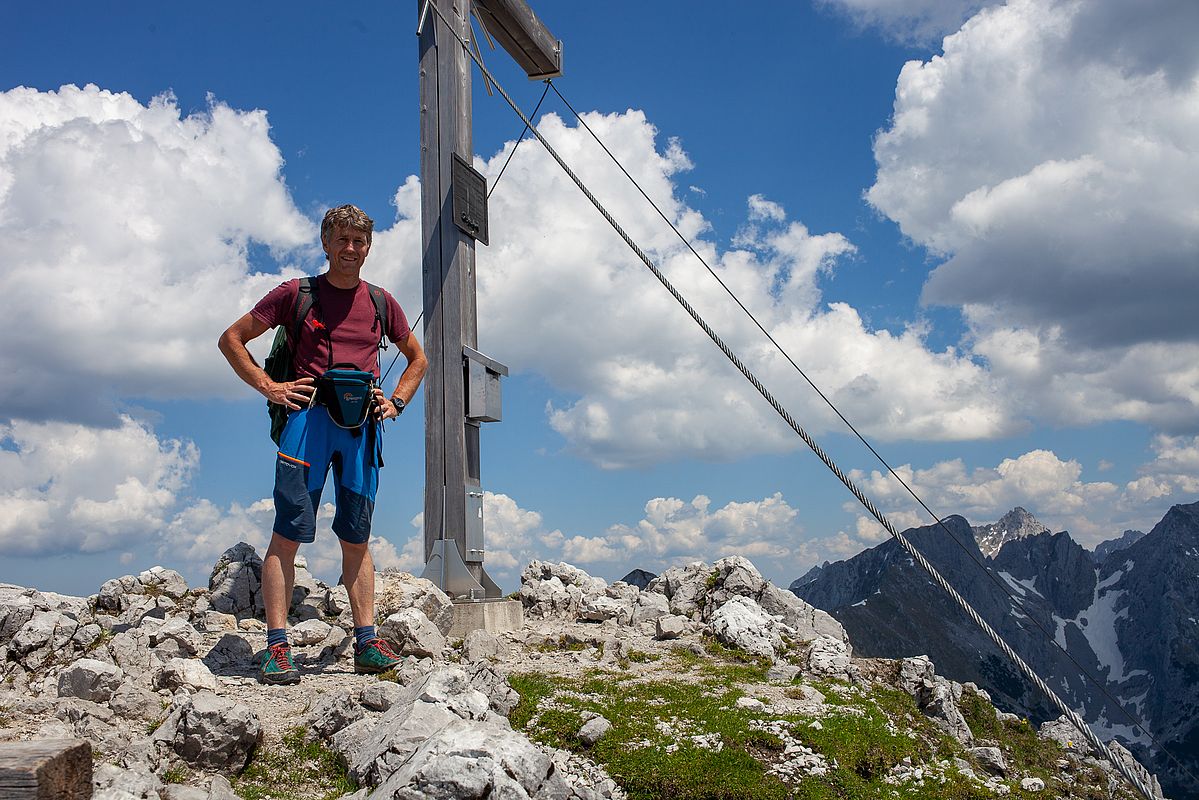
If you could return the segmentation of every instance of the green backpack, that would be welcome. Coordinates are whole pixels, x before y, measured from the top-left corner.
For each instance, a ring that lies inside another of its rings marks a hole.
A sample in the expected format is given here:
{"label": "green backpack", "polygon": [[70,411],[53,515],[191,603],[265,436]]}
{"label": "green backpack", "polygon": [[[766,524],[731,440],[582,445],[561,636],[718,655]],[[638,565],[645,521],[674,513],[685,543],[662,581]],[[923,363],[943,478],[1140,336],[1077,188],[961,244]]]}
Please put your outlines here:
{"label": "green backpack", "polygon": [[[295,380],[295,351],[291,342],[298,341],[308,314],[315,308],[319,317],[319,282],[316,276],[300,278],[299,288],[294,306],[291,326],[279,325],[269,354],[264,365],[265,372],[275,383]],[[375,322],[380,334],[379,349],[387,350],[385,339],[387,312],[384,290],[365,281],[375,308]],[[289,414],[287,406],[268,402],[267,407],[271,422],[270,434],[273,441],[278,445]],[[332,347],[330,341],[330,360],[332,360]]]}

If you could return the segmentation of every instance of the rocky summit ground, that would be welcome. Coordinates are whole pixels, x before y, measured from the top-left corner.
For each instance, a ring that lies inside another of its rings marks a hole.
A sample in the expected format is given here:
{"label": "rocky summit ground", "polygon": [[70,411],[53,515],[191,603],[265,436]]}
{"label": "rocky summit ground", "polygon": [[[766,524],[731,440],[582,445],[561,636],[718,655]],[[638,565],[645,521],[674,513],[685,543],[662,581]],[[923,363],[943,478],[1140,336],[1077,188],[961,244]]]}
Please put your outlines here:
{"label": "rocky summit ground", "polygon": [[448,641],[453,606],[430,582],[392,571],[377,575],[380,630],[406,658],[397,670],[382,676],[355,675],[352,665],[349,611],[344,588],[322,584],[298,564],[291,638],[304,679],[296,686],[265,686],[256,681],[255,658],[264,646],[258,554],[244,542],[226,552],[214,567],[208,587],[189,588],[178,573],[162,567],[108,581],[91,598],[71,597],[0,584],[0,741],[78,737],[94,747],[96,800],[290,800],[662,798],[1134,798],[1110,766],[1095,759],[1064,720],[1035,729],[1024,721],[997,712],[983,691],[940,678],[928,658],[858,659],[839,623],[764,579],[748,560],[736,556],[669,570],[642,589],[619,582],[610,585],[570,565],[535,562],[525,569],[518,594],[526,616],[522,629],[495,635],[481,631]]}

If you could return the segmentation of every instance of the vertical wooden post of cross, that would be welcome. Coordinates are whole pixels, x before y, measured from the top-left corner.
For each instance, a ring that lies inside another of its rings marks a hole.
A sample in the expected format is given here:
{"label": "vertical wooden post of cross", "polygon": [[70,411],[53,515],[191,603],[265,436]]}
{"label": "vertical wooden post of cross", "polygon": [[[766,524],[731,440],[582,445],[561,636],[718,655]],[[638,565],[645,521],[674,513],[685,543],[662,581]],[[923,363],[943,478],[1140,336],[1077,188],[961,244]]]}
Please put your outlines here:
{"label": "vertical wooden post of cross", "polygon": [[[498,597],[501,592],[483,568],[484,553],[479,441],[480,421],[498,421],[498,411],[467,411],[481,380],[496,395],[484,404],[498,406],[498,378],[508,370],[477,352],[475,244],[479,232],[455,216],[455,188],[460,197],[470,194],[460,185],[472,162],[471,64],[461,40],[472,40],[471,0],[418,0],[419,43],[423,296],[425,315],[425,348],[430,364],[425,383],[426,460],[424,509],[425,575],[455,599],[476,600]],[[474,0],[474,12],[485,28],[525,70],[530,78],[541,79],[561,75],[561,43],[554,39],[523,0]]]}

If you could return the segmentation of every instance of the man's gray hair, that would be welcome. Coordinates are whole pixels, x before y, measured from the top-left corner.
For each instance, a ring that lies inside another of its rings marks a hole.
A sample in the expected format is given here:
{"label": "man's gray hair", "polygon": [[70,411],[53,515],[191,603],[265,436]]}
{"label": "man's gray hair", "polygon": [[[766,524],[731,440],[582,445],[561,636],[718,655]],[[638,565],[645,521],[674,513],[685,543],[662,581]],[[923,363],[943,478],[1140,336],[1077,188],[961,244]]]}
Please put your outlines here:
{"label": "man's gray hair", "polygon": [[348,204],[327,210],[321,225],[321,240],[323,244],[327,244],[330,233],[336,228],[347,227],[360,232],[365,233],[367,241],[371,243],[374,221],[356,206]]}

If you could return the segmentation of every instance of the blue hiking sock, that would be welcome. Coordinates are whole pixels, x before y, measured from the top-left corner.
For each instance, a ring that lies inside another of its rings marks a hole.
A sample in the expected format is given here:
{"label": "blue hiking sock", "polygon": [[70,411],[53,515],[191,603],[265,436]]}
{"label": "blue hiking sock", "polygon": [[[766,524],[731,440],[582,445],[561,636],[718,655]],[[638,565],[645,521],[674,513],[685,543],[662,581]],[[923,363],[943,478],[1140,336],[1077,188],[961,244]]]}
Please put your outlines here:
{"label": "blue hiking sock", "polygon": [[286,628],[267,629],[267,648],[281,644],[288,644],[288,641]]}
{"label": "blue hiking sock", "polygon": [[372,639],[377,638],[376,629],[374,625],[355,627],[354,632],[356,643],[356,649],[360,650],[364,647],[366,643]]}

